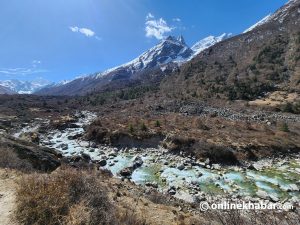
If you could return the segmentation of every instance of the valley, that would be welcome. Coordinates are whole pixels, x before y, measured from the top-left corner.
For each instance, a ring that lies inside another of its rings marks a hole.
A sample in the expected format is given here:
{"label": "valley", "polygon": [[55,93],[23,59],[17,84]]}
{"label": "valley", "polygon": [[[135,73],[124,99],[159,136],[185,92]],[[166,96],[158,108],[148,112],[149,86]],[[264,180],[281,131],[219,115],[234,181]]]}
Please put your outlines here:
{"label": "valley", "polygon": [[[0,181],[0,202],[4,202],[0,212],[5,212],[0,221],[29,225],[96,225],[100,224],[127,225],[165,224],[170,225],[196,225],[200,224],[215,225],[248,225],[253,224],[290,225],[299,224],[300,184],[300,0],[290,0],[279,9],[240,34],[225,33],[219,36],[209,36],[189,46],[183,36],[154,34],[149,31],[149,26],[167,26],[166,22],[161,17],[158,21],[150,12],[146,17],[146,35],[158,38],[158,43],[130,61],[100,72],[84,75],[65,81],[54,83],[42,79],[34,81],[0,80]],[[226,210],[202,209],[201,204],[217,205],[225,202],[238,204],[242,202],[276,204],[290,207],[273,210]],[[71,26],[68,31],[101,44],[102,39],[93,30]],[[2,70],[7,74],[21,71],[43,71],[34,66],[29,70],[22,68]],[[175,27],[168,27],[166,32],[171,34]],[[180,24],[180,18],[172,21]]]}

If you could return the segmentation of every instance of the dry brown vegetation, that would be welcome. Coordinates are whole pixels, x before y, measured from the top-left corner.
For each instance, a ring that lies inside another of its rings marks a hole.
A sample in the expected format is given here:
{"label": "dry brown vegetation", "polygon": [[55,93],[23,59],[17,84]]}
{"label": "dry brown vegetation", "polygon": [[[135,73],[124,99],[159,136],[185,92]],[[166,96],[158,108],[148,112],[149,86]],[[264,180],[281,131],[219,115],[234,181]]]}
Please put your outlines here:
{"label": "dry brown vegetation", "polygon": [[276,211],[272,210],[268,211],[247,211],[235,210],[219,211],[213,210],[205,212],[200,212],[197,205],[189,205],[180,201],[169,201],[167,196],[151,191],[143,194],[140,188],[132,184],[125,182],[125,183],[109,177],[104,173],[88,170],[77,170],[65,167],[50,174],[33,174],[24,176],[18,181],[17,196],[17,204],[16,217],[20,224],[31,225],[86,225],[90,224],[137,225],[155,224],[174,225],[198,225],[202,224],[209,225],[246,225],[250,224],[291,225],[296,225],[300,223],[298,208],[294,212]]}
{"label": "dry brown vegetation", "polygon": [[66,224],[70,225],[89,224],[144,224],[136,219],[134,215],[130,215],[130,219],[123,215],[119,215],[116,207],[111,202],[109,198],[107,189],[101,184],[100,179],[106,179],[105,174],[97,173],[90,171],[80,171],[73,169],[66,168],[50,174],[33,174],[25,177],[19,181],[19,187],[17,191],[17,208],[16,215],[19,222],[26,225],[40,224],[47,225]]}
{"label": "dry brown vegetation", "polygon": [[[219,156],[227,156],[233,159],[228,161],[235,162],[235,156],[239,160],[252,159],[285,154],[286,148],[296,152],[300,149],[299,131],[300,125],[297,123],[287,123],[271,121],[269,125],[265,123],[241,121],[232,121],[219,117],[213,115],[204,117],[194,116],[188,116],[178,113],[169,112],[165,113],[150,112],[146,107],[143,110],[137,102],[129,108],[129,107],[107,109],[96,121],[89,126],[86,133],[86,137],[91,140],[95,140],[101,143],[115,144],[116,140],[122,136],[126,136],[131,139],[148,141],[146,139],[156,136],[168,137],[163,144],[168,149],[172,151],[184,151],[192,154],[199,158],[203,158],[210,157],[216,160],[225,158]],[[159,126],[156,125],[158,120]],[[230,152],[234,152],[234,156]]]}

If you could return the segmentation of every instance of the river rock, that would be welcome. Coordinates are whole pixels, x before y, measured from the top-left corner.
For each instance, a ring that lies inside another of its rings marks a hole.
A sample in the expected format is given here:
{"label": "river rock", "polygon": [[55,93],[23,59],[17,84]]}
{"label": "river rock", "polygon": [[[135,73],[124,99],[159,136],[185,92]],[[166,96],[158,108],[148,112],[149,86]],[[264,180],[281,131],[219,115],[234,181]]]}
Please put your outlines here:
{"label": "river rock", "polygon": [[99,150],[98,155],[105,155],[104,151],[100,151]]}
{"label": "river rock", "polygon": [[92,148],[97,148],[97,144],[95,143],[93,143],[89,146]]}
{"label": "river rock", "polygon": [[86,161],[90,161],[91,159],[90,155],[86,153],[81,153],[82,158]]}
{"label": "river rock", "polygon": [[82,134],[76,134],[74,135],[69,135],[67,138],[70,140],[75,140],[82,136]]}
{"label": "river rock", "polygon": [[177,166],[177,169],[180,170],[184,170],[185,168],[185,166],[184,165],[181,165]]}
{"label": "river rock", "polygon": [[155,182],[148,182],[144,184],[148,187],[152,187],[156,189],[158,188],[158,184]]}
{"label": "river rock", "polygon": [[133,169],[133,168],[128,167],[126,168],[125,168],[120,171],[120,175],[123,177],[130,177],[132,175]]}
{"label": "river rock", "polygon": [[274,194],[270,194],[269,196],[272,201],[274,202],[278,202],[279,200],[279,198],[275,195]]}
{"label": "river rock", "polygon": [[256,194],[259,198],[266,199],[266,200],[270,198],[269,197],[268,193],[262,190],[258,190],[256,193]]}
{"label": "river rock", "polygon": [[207,158],[204,163],[207,165],[210,164],[210,160],[211,159]]}
{"label": "river rock", "polygon": [[176,190],[172,188],[168,190],[168,193],[171,195],[175,195],[176,194]]}
{"label": "river rock", "polygon": [[103,167],[107,165],[107,161],[103,159],[104,160],[100,160],[98,164],[102,167]]}
{"label": "river rock", "polygon": [[136,156],[133,161],[133,163],[132,167],[135,169],[141,167],[143,165],[143,161],[141,157],[140,156]]}
{"label": "river rock", "polygon": [[212,164],[212,168],[216,170],[220,170],[221,168],[222,167],[218,164]]}
{"label": "river rock", "polygon": [[114,152],[113,152],[108,155],[112,158],[118,157],[116,156],[118,155]]}
{"label": "river rock", "polygon": [[299,189],[297,185],[295,184],[290,184],[287,190],[288,192],[295,191],[299,191]]}
{"label": "river rock", "polygon": [[61,144],[59,147],[63,150],[67,150],[68,148],[68,144]]}

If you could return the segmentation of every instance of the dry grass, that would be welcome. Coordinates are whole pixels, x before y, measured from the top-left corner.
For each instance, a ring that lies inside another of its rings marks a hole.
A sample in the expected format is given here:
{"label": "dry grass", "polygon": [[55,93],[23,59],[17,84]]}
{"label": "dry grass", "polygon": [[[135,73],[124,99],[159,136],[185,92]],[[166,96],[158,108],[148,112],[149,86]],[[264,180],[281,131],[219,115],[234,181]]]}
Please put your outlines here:
{"label": "dry grass", "polygon": [[17,207],[16,216],[19,222],[26,225],[36,225],[40,224],[47,225],[83,225],[87,224],[91,225],[106,224],[144,224],[136,222],[138,221],[132,214],[130,219],[126,215],[119,218],[117,209],[111,202],[109,198],[107,189],[100,183],[101,179],[107,179],[104,174],[93,171],[81,171],[69,168],[67,168],[48,174],[34,174],[25,176],[19,182],[17,193]]}

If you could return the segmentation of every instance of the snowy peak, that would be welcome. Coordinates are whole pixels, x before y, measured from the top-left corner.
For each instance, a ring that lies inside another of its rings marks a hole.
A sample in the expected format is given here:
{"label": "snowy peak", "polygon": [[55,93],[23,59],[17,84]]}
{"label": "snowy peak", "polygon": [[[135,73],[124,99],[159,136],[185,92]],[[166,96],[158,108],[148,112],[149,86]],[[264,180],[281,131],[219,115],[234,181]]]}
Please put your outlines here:
{"label": "snowy peak", "polygon": [[249,32],[251,31],[257,27],[262,25],[269,21],[270,18],[272,14],[270,14],[268,15],[258,22],[250,27],[246,30],[242,33],[245,33]]}
{"label": "snowy peak", "polygon": [[149,69],[162,65],[172,62],[182,61],[186,60],[192,56],[193,52],[186,44],[184,38],[181,36],[177,37],[169,36],[158,44],[152,48],[145,52],[135,59],[129,62],[118,67],[113,68],[106,71],[97,75],[97,78],[103,77],[119,70],[126,71],[127,73],[132,74],[138,72],[142,70]]}
{"label": "snowy peak", "polygon": [[181,35],[180,35],[177,40],[180,42],[182,43],[180,44],[186,45],[186,43],[184,37]]}
{"label": "snowy peak", "polygon": [[193,57],[197,55],[203,51],[204,50],[216,44],[217,43],[222,41],[233,36],[232,35],[230,32],[229,34],[225,33],[221,35],[216,37],[214,36],[209,36],[201,40],[194,45],[192,47],[193,53],[194,51]]}
{"label": "snowy peak", "polygon": [[118,67],[113,68],[106,71],[102,73],[97,74],[96,77],[99,78],[109,75],[117,71],[126,71],[126,73],[131,74],[147,69],[150,69],[155,67],[164,65],[172,62],[181,64],[190,60],[202,51],[212,46],[217,43],[226,39],[232,36],[232,34],[227,34],[225,33],[217,37],[213,36],[210,36],[198,42],[191,48],[187,45],[185,41],[183,36],[181,34],[179,37],[169,36],[158,44],[152,48],[145,52],[135,59],[129,62]]}
{"label": "snowy peak", "polygon": [[32,81],[28,81],[12,80],[8,80],[0,81],[0,85],[11,90],[11,91],[15,92],[19,94],[31,94],[38,90],[39,90],[46,86],[50,84],[50,82],[45,80],[39,79],[38,80]]}
{"label": "snowy peak", "polygon": [[298,0],[291,0],[288,2],[282,7],[274,13],[268,15],[258,22],[243,32],[244,33],[246,33],[255,29],[269,22],[277,22],[281,24],[283,23],[288,16],[292,13],[290,9],[295,8],[295,14],[300,14],[300,1]]}
{"label": "snowy peak", "polygon": [[[178,37],[170,36],[161,41],[155,46],[145,52],[130,62],[124,64],[107,70],[103,72],[83,76],[67,82],[55,85],[50,85],[37,93],[52,95],[62,94],[67,95],[83,94],[96,89],[100,90],[103,87],[111,85],[115,87],[128,81],[134,82],[136,80],[141,80],[145,82],[153,82],[150,80],[158,80],[165,75],[165,71],[170,71],[176,67],[190,60],[202,51],[231,36],[231,34],[223,34],[217,37],[210,36],[200,41],[191,48],[186,43],[182,35]],[[151,76],[151,71],[161,71],[161,73],[156,73]],[[125,82],[118,82],[121,80]]]}

